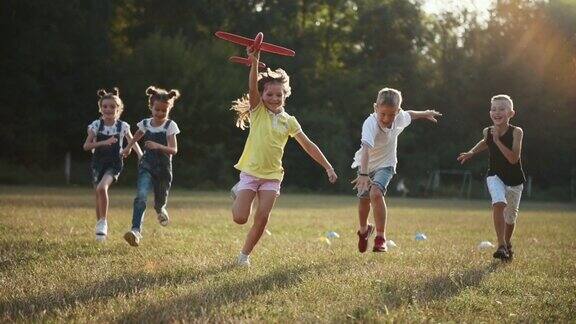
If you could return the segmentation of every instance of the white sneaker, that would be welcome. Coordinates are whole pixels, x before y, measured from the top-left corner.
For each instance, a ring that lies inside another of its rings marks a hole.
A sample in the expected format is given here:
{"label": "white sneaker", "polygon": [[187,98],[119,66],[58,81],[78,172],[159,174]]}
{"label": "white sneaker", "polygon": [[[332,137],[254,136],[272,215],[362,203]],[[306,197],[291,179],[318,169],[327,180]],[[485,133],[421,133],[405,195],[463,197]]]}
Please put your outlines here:
{"label": "white sneaker", "polygon": [[125,233],[124,238],[131,246],[135,246],[135,247],[139,246],[140,241],[142,237],[142,236],[139,231],[133,230],[132,230]]}
{"label": "white sneaker", "polygon": [[237,265],[242,267],[246,267],[250,266],[250,259],[249,255],[246,255],[242,253],[240,253],[237,259]]}
{"label": "white sneaker", "polygon": [[231,188],[230,193],[230,195],[233,200],[235,200],[237,196],[237,188],[239,183],[237,183]]}
{"label": "white sneaker", "polygon": [[106,239],[107,235],[107,220],[105,219],[99,219],[96,224],[95,231],[96,240],[99,241],[103,241]]}
{"label": "white sneaker", "polygon": [[157,212],[157,219],[161,226],[167,226],[169,222],[169,217],[166,209],[162,209],[158,214]]}

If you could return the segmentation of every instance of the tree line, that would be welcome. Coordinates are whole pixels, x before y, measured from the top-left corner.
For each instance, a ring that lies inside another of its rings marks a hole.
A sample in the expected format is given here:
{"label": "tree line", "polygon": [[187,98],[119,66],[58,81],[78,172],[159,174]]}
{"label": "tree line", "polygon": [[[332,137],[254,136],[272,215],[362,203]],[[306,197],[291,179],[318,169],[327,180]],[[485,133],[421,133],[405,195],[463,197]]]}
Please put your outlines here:
{"label": "tree line", "polygon": [[[287,146],[284,161],[286,172],[285,185],[288,189],[348,192],[355,171],[349,168],[354,152],[358,149],[362,122],[371,111],[378,90],[386,85],[403,91],[405,109],[437,109],[444,114],[438,125],[414,122],[399,139],[399,177],[404,178],[415,194],[421,193],[431,171],[441,169],[468,169],[480,182],[487,166],[486,155],[461,168],[455,157],[480,139],[483,127],[489,125],[489,98],[498,93],[510,94],[518,112],[511,122],[525,129],[523,158],[525,168],[543,198],[568,198],[576,164],[576,3],[564,0],[535,1],[523,0],[496,0],[487,20],[481,20],[475,12],[464,11],[434,15],[426,14],[420,1],[392,0],[253,0],[249,1],[57,0],[53,1],[3,0],[0,25],[11,35],[4,39],[0,77],[2,94],[0,135],[5,144],[0,161],[0,183],[63,184],[62,169],[66,152],[71,152],[74,184],[88,184],[88,156],[81,148],[88,124],[98,116],[96,92],[97,88],[119,86],[126,107],[122,118],[132,125],[149,115],[143,90],[150,85],[180,89],[182,94],[171,116],[180,125],[179,154],[174,158],[175,186],[202,189],[231,187],[238,175],[232,167],[240,155],[247,133],[234,127],[234,115],[229,109],[232,101],[247,92],[247,68],[226,62],[229,56],[246,54],[244,49],[214,38],[214,31],[222,30],[248,36],[264,31],[265,40],[296,50],[294,59],[264,54],[260,58],[272,68],[281,67],[290,74],[293,94],[287,101],[286,110],[297,117],[307,135],[321,147],[342,178],[337,186],[329,186],[320,168],[292,141]],[[129,159],[121,183],[131,186],[134,180],[136,162]]]}

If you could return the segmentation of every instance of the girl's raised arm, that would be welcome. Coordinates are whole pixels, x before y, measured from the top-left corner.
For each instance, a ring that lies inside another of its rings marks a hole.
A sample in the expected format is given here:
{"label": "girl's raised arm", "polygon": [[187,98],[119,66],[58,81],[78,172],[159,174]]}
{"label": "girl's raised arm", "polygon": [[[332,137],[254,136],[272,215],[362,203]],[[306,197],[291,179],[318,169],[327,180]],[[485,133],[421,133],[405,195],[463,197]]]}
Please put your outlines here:
{"label": "girl's raised arm", "polygon": [[261,98],[260,99],[260,94],[258,90],[258,73],[259,57],[260,51],[252,52],[249,50],[248,54],[252,62],[251,64],[249,78],[249,96],[250,108],[251,110],[257,106],[260,102]]}

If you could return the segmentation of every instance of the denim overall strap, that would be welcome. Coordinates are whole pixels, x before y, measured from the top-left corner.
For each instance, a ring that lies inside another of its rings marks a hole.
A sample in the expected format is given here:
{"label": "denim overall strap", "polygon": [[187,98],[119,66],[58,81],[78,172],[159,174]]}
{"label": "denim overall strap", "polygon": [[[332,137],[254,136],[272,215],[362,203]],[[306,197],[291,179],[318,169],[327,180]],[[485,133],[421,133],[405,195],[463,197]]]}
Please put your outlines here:
{"label": "denim overall strap", "polygon": [[171,122],[171,121],[172,120],[168,119],[165,124],[164,127],[165,130],[167,131],[168,128]]}
{"label": "denim overall strap", "polygon": [[102,118],[100,118],[99,121],[99,126],[97,132],[97,134],[96,135],[102,132],[103,132],[104,128],[104,122]]}

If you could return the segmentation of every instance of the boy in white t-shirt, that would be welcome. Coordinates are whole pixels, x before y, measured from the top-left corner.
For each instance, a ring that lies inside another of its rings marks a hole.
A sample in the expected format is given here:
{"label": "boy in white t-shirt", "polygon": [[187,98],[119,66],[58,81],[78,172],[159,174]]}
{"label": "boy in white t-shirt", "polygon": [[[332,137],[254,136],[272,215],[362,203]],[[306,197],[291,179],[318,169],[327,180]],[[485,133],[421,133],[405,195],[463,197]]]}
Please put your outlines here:
{"label": "boy in white t-shirt", "polygon": [[358,245],[359,252],[363,253],[367,250],[368,240],[375,227],[367,222],[367,220],[372,205],[377,234],[374,241],[373,252],[386,252],[386,205],[384,199],[387,187],[395,172],[397,161],[397,139],[400,133],[410,124],[413,119],[427,119],[433,122],[437,122],[436,117],[441,116],[436,110],[416,111],[404,111],[401,107],[402,97],[400,91],[390,88],[384,88],[378,92],[377,100],[374,104],[374,112],[363,123],[362,131],[361,148],[356,152],[352,168],[358,168],[358,177],[351,183],[355,183],[354,188],[358,190],[359,202],[358,206],[360,227],[357,233],[359,238]]}

